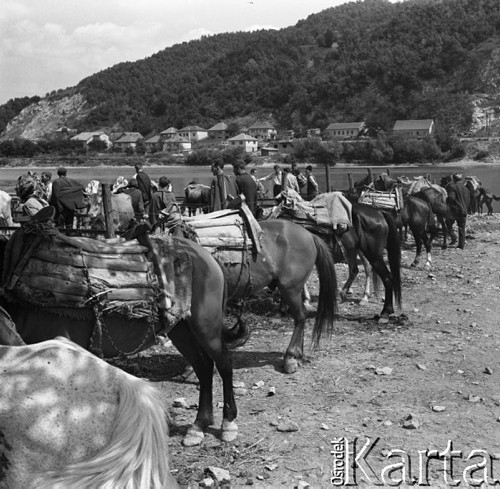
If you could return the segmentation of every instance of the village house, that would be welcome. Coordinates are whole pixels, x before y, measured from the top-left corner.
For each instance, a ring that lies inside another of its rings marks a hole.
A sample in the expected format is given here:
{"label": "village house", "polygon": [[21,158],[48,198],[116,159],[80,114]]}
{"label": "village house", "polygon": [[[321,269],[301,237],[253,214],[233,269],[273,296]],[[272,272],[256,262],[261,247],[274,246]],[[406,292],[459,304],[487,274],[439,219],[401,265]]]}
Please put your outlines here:
{"label": "village house", "polygon": [[199,141],[204,139],[208,137],[208,131],[198,126],[186,126],[178,131],[179,136],[193,142]]}
{"label": "village house", "polygon": [[150,152],[161,151],[163,146],[163,142],[164,140],[159,133],[145,140],[144,143],[146,150],[146,151]]}
{"label": "village house", "polygon": [[434,134],[434,121],[431,119],[425,119],[423,120],[397,120],[393,127],[393,135],[399,135],[404,138],[411,138],[420,139]]}
{"label": "village house", "polygon": [[176,135],[167,139],[163,140],[163,151],[175,152],[179,153],[186,152],[190,152],[192,148],[192,142],[188,139],[177,134]]}
{"label": "village house", "polygon": [[105,143],[108,149],[112,144],[107,134],[102,131],[98,131],[96,132],[83,132],[76,135],[71,138],[72,141],[78,141],[82,143],[87,146],[92,142],[97,141],[101,141]]}
{"label": "village house", "polygon": [[227,132],[228,126],[223,122],[221,122],[208,129],[208,137],[211,139],[217,140],[224,141],[226,140],[228,136]]}
{"label": "village house", "polygon": [[277,131],[271,123],[266,121],[262,122],[257,122],[252,125],[248,128],[248,135],[249,135],[259,140],[266,140],[275,139],[277,135]]}
{"label": "village house", "polygon": [[165,130],[160,133],[160,137],[165,140],[165,139],[169,139],[174,137],[178,134],[178,130],[174,127],[169,127],[169,128]]}
{"label": "village house", "polygon": [[326,139],[345,140],[356,139],[360,133],[361,133],[365,126],[364,122],[352,122],[348,123],[343,122],[339,123],[333,123],[329,124],[325,130],[325,135]]}
{"label": "village house", "polygon": [[138,142],[143,140],[143,136],[137,132],[125,132],[121,137],[113,142],[113,147],[118,148],[125,150],[126,148],[130,148],[135,151]]}
{"label": "village house", "polygon": [[54,134],[56,140],[63,140],[68,139],[73,136],[76,135],[77,131],[75,129],[71,129],[65,126],[62,126],[55,131]]}
{"label": "village house", "polygon": [[247,153],[254,153],[258,151],[258,140],[252,136],[242,133],[234,137],[228,139],[228,143],[230,147],[235,147],[242,148]]}

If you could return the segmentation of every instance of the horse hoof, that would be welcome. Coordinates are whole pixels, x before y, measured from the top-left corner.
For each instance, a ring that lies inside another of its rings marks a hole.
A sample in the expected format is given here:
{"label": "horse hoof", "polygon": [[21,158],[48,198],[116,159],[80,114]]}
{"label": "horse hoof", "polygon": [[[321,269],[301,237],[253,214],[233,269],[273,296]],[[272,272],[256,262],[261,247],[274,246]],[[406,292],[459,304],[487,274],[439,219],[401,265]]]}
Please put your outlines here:
{"label": "horse hoof", "polygon": [[222,432],[221,439],[225,442],[230,442],[234,441],[237,437],[238,433],[238,428],[236,422],[232,421],[232,422],[224,420],[223,421],[221,430]]}
{"label": "horse hoof", "polygon": [[298,369],[298,363],[297,359],[293,358],[286,358],[284,362],[284,369],[285,373],[290,374],[295,373]]}
{"label": "horse hoof", "polygon": [[204,438],[204,433],[198,428],[194,426],[193,426],[189,428],[189,429],[182,442],[183,446],[189,447],[194,446],[200,445],[202,442]]}
{"label": "horse hoof", "polygon": [[364,306],[363,307],[368,305],[369,303],[368,299],[364,298],[362,298],[359,303],[360,306]]}

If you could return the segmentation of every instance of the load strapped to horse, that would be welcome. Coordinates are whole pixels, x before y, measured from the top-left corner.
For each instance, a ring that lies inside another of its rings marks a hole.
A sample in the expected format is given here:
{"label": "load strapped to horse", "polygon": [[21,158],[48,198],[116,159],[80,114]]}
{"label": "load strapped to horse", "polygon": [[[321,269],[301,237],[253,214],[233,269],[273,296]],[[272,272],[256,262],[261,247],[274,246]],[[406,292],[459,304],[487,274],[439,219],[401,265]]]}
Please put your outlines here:
{"label": "load strapped to horse", "polygon": [[[115,240],[100,241],[88,238],[68,237],[53,226],[53,207],[46,207],[16,232],[6,244],[2,277],[2,295],[9,302],[15,302],[49,310],[61,316],[83,318],[94,317],[96,324],[94,335],[102,339],[104,325],[103,315],[118,315],[126,319],[145,319],[153,323],[163,320],[172,325],[190,314],[190,261],[188,255],[170,249],[176,256],[164,274],[157,274],[159,267],[155,265],[153,244],[149,248],[132,241],[127,242]],[[170,246],[167,239],[155,246]],[[100,352],[99,346],[93,341],[96,353]]]}

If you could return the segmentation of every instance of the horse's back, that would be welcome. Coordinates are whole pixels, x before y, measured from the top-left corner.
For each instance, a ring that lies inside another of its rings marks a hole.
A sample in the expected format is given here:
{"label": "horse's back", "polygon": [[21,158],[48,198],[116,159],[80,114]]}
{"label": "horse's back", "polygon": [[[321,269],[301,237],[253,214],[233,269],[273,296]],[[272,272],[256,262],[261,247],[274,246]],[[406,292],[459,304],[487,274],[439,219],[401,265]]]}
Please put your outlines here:
{"label": "horse's back", "polygon": [[5,455],[11,464],[12,469],[9,473],[14,487],[29,487],[34,474],[40,473],[88,458],[103,448],[111,437],[117,406],[118,388],[117,383],[119,375],[117,369],[107,368],[90,354],[71,347],[62,347],[59,340],[50,340],[36,345],[16,347],[0,347],[0,357],[2,364],[2,381],[0,385],[0,416],[2,420],[2,434],[10,449],[5,448]]}
{"label": "horse's back", "polygon": [[[154,388],[145,381],[136,378],[108,364],[66,339],[59,338],[34,345],[17,347],[0,347],[0,359],[2,363],[2,381],[0,385],[0,416],[2,420],[3,447],[0,442],[0,451],[8,462],[6,475],[7,487],[101,487],[107,484],[111,487],[130,487],[164,487],[158,483],[159,472],[164,481],[169,477],[167,453],[168,428]],[[145,486],[138,484],[137,480],[147,481]],[[128,433],[127,423],[133,426]]]}

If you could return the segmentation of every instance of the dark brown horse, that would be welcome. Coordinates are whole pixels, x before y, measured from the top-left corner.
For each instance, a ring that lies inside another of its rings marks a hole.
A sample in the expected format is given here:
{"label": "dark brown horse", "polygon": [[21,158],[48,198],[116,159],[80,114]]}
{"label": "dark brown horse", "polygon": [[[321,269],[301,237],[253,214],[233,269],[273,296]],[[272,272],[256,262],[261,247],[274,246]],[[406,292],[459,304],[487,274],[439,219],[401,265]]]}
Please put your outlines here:
{"label": "dark brown horse", "polygon": [[210,187],[206,185],[200,184],[193,181],[189,183],[187,187],[184,189],[185,197],[185,206],[188,210],[189,216],[195,215],[199,209],[205,214],[209,212],[210,198]]}
{"label": "dark brown horse", "polygon": [[[398,307],[401,307],[401,275],[400,271],[401,253],[399,236],[395,220],[389,213],[383,212],[364,204],[352,204],[352,216],[353,226],[341,235],[339,239],[344,252],[344,256],[349,268],[349,276],[341,291],[341,296],[343,300],[347,299],[348,292],[359,271],[356,257],[361,256],[362,261],[366,260],[372,269],[383,282],[385,292],[384,303],[381,316],[386,317],[394,313],[394,299]],[[330,233],[326,234],[319,229],[312,226],[307,228],[324,238],[330,246],[331,250],[335,250],[335,237]],[[384,260],[384,249],[387,249],[389,270]],[[338,254],[334,253],[336,261],[342,261]],[[364,265],[366,272],[368,266]]]}
{"label": "dark brown horse", "polygon": [[[192,241],[173,237],[172,245],[174,250],[188,255],[192,265],[192,273],[189,278],[192,292],[190,311],[190,316],[174,325],[168,334],[173,343],[193,367],[200,382],[199,406],[197,415],[184,440],[185,445],[199,444],[203,437],[203,430],[213,423],[212,389],[214,362],[222,378],[224,399],[222,433],[222,439],[229,441],[237,436],[237,427],[235,420],[237,413],[232,387],[233,375],[232,360],[227,346],[241,344],[247,336],[243,325],[236,331],[224,329],[223,314],[226,296],[224,276],[220,267],[211,254]],[[3,304],[15,323],[21,336],[26,343],[34,343],[60,336],[64,336],[87,349],[94,349],[96,321],[93,310],[74,310],[57,308],[53,310],[10,302]],[[102,313],[103,330],[101,348],[104,357],[114,357],[120,354],[133,354],[155,344],[156,336],[163,328],[162,321],[153,322],[148,318],[124,318],[122,314]],[[2,265],[6,241],[2,241],[0,261]],[[169,255],[163,257],[161,266],[165,266],[169,259]],[[158,242],[152,237],[153,243]]]}
{"label": "dark brown horse", "polygon": [[497,196],[489,192],[484,188],[481,188],[480,190],[479,213],[482,214],[483,212],[483,205],[486,205],[487,211],[487,215],[492,215],[493,213],[493,205],[492,207],[493,200],[499,201],[500,197]]}

